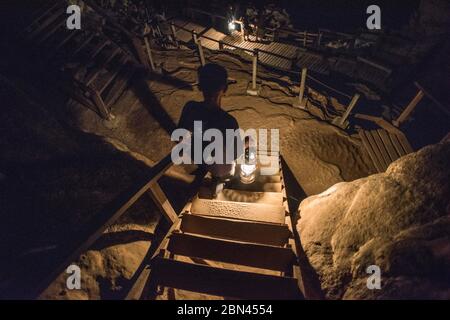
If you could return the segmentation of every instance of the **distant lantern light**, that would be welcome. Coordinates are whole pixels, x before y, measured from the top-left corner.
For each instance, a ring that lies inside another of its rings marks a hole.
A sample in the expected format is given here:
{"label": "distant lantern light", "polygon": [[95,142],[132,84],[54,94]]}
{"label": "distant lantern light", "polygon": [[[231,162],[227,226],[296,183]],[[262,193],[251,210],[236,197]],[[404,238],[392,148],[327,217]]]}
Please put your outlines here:
{"label": "distant lantern light", "polygon": [[236,26],[234,22],[235,21],[231,21],[231,23],[230,21],[228,25],[229,31],[233,32],[232,31],[236,30]]}

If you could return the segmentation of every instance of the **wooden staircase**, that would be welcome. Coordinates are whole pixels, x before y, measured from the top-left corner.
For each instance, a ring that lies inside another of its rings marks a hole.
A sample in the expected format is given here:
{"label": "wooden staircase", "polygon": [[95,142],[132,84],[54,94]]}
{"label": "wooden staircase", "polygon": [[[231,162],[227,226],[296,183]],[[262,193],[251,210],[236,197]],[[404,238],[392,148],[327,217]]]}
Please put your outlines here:
{"label": "wooden staircase", "polygon": [[[65,1],[56,1],[43,10],[33,22],[26,28],[24,36],[26,43],[36,48],[41,61],[58,69],[70,75],[71,83],[59,83],[75,100],[99,113],[105,119],[111,118],[110,107],[126,88],[135,71],[134,66],[138,63],[132,53],[116,43],[102,32],[97,32],[91,27],[84,27],[80,30],[69,30],[66,26],[66,20],[68,16],[66,12]],[[92,11],[90,15],[96,15]],[[98,20],[102,18],[97,15]]]}
{"label": "wooden staircase", "polygon": [[202,190],[187,204],[151,259],[146,277],[140,277],[136,284],[140,289],[133,288],[127,299],[155,299],[168,288],[179,289],[222,297],[242,299],[303,299],[301,275],[298,263],[297,252],[292,230],[291,218],[288,208],[281,166],[278,155],[275,165],[276,173],[269,176],[259,175],[252,184],[244,184],[239,181],[239,167],[235,178],[213,199],[204,196]]}

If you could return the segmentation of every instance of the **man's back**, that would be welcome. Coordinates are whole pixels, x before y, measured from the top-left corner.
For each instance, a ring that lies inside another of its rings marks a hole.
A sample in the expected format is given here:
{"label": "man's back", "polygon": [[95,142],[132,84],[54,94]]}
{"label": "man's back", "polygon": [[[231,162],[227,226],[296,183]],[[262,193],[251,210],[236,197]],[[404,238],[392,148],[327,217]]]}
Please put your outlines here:
{"label": "man's back", "polygon": [[178,127],[186,129],[193,132],[194,121],[201,121],[203,131],[214,128],[222,132],[224,138],[226,134],[226,129],[230,129],[234,130],[239,129],[238,123],[234,117],[222,109],[208,106],[205,102],[200,102],[190,101],[184,106],[179,122]]}

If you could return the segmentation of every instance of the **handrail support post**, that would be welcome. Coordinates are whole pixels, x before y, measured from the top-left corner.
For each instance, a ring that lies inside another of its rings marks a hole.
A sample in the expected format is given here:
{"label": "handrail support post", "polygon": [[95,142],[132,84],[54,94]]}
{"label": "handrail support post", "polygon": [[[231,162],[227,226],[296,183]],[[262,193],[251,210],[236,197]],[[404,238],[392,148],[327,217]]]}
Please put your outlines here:
{"label": "handrail support post", "polygon": [[302,68],[301,79],[300,85],[299,96],[294,103],[293,106],[298,108],[306,110],[307,103],[307,99],[304,99],[304,95],[306,86],[307,68]]}
{"label": "handrail support post", "polygon": [[251,87],[247,89],[247,93],[248,95],[257,96],[259,95],[259,91],[257,87],[256,78],[257,80],[257,73],[258,55],[258,49],[254,49],[252,57],[252,76]]}

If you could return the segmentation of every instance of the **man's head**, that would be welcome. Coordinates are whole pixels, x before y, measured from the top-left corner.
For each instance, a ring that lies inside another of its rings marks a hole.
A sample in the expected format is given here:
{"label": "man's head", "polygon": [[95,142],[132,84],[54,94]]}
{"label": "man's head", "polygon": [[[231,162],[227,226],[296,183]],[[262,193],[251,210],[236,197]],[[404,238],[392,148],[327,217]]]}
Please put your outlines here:
{"label": "man's head", "polygon": [[199,67],[198,72],[199,89],[203,92],[205,99],[219,99],[226,91],[228,86],[227,82],[228,76],[227,72],[225,68],[217,64],[212,63],[208,63],[203,66]]}

